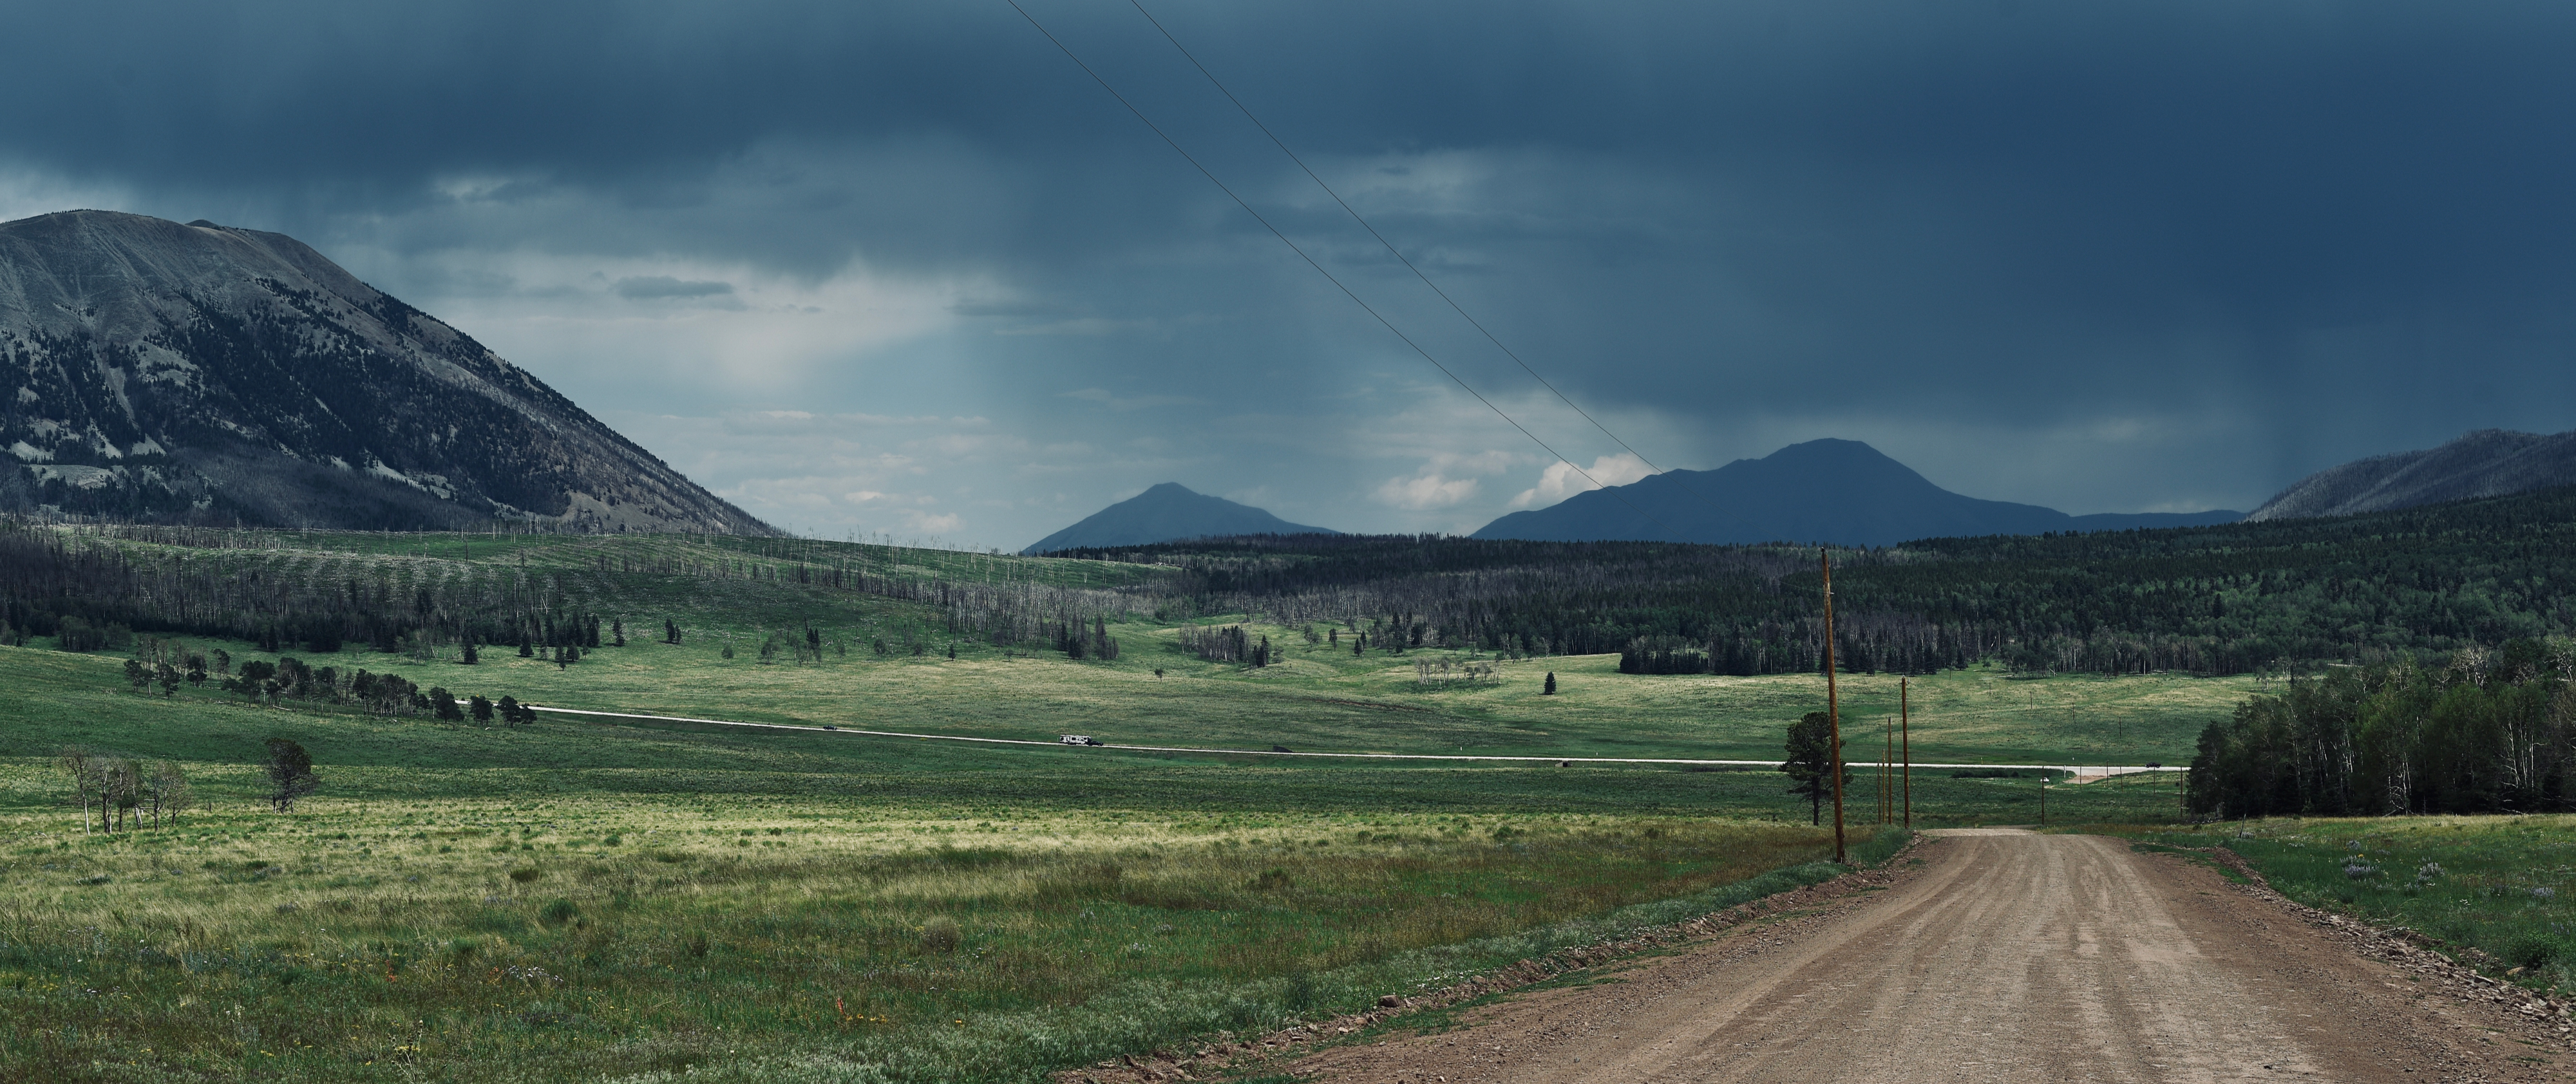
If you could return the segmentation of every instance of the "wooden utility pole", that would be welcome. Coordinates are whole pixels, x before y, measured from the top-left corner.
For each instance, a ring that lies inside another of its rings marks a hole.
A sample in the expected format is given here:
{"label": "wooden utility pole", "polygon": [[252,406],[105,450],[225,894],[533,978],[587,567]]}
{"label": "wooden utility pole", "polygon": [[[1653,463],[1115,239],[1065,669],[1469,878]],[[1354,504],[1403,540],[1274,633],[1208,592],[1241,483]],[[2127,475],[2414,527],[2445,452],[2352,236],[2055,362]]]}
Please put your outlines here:
{"label": "wooden utility pole", "polygon": [[1843,780],[1844,764],[1838,717],[1838,689],[1835,668],[1835,639],[1829,553],[1820,551],[1824,608],[1824,666],[1828,683],[1828,707],[1831,754],[1830,769],[1834,795],[1836,853],[1835,860],[1838,864],[1847,863],[1845,837]]}
{"label": "wooden utility pole", "polygon": [[1895,795],[1893,777],[1895,756],[1894,719],[1886,718],[1883,725],[1885,744],[1880,769],[1880,821],[1881,825],[1893,823]]}
{"label": "wooden utility pole", "polygon": [[1900,678],[1900,740],[1904,759],[1903,776],[1903,826],[1910,831],[1911,821],[1910,788],[1910,706],[1908,702],[1908,690],[1907,679]]}
{"label": "wooden utility pole", "polygon": [[2039,826],[2046,827],[2046,795],[2048,787],[2047,768],[2043,765],[2040,769],[2039,785],[2040,795],[2039,818]]}

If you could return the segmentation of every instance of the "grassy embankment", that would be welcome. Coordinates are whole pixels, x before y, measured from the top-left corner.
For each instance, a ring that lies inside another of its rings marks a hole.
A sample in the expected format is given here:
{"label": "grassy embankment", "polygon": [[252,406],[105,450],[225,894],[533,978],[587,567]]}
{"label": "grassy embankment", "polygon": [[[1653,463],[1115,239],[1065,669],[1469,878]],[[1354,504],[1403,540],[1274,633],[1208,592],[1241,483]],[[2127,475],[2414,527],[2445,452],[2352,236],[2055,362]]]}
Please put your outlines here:
{"label": "grassy embankment", "polygon": [[2139,840],[2139,846],[2226,847],[2244,858],[2284,895],[2308,905],[2348,913],[2375,924],[2410,928],[2442,941],[2453,953],[2473,949],[2491,959],[2473,961],[2489,972],[2538,990],[2576,991],[2576,885],[2576,816],[2440,816],[2355,819],[2275,819],[2231,824],[2196,833],[2145,826],[2089,827]]}

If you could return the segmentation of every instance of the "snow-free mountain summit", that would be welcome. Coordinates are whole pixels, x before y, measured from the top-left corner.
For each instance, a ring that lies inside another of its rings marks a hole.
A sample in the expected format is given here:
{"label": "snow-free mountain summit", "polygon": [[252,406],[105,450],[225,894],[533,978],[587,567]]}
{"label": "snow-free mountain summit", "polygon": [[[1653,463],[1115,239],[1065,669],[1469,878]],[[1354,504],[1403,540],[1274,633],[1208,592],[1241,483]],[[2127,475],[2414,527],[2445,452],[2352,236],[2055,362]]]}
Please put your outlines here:
{"label": "snow-free mountain summit", "polygon": [[2242,513],[2220,509],[2206,512],[2072,515],[2039,506],[1972,498],[1944,490],[1908,467],[1860,441],[1822,439],[1784,447],[1766,458],[1738,460],[1711,471],[1673,470],[1623,486],[1584,492],[1548,508],[1504,515],[1472,534],[1475,538],[1556,540],[1645,540],[1732,544],[1785,541],[1877,546],[1924,538],[2205,525],[2237,521]]}
{"label": "snow-free mountain summit", "polygon": [[677,530],[769,534],[773,529],[694,483],[467,335],[363,283],[313,249],[285,235],[105,211],[69,211],[0,224],[0,381],[1,510],[36,509],[130,519],[302,527],[441,529],[512,520],[570,530]]}
{"label": "snow-free mountain summit", "polygon": [[2547,435],[2491,429],[2471,432],[2437,448],[2370,457],[2323,470],[2296,482],[2247,515],[2249,520],[2261,520],[2353,514],[2504,495],[2576,483],[2576,431]]}
{"label": "snow-free mountain summit", "polygon": [[1192,491],[1170,482],[1158,484],[1135,497],[1110,506],[1027,547],[1022,553],[1033,554],[1083,547],[1127,546],[1194,538],[1265,534],[1339,534],[1329,529],[1289,523],[1264,510]]}

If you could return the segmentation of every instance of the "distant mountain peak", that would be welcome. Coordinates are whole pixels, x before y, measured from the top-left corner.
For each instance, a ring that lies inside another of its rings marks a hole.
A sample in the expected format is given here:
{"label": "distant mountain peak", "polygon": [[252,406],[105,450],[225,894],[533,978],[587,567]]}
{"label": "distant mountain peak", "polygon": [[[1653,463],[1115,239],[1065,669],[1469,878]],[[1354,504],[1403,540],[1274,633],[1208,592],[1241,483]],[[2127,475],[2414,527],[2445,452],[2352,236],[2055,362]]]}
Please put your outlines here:
{"label": "distant mountain peak", "polygon": [[1195,492],[1175,482],[1157,483],[1136,496],[1114,504],[1025,548],[1022,553],[1035,554],[1077,548],[1131,546],[1193,538],[1267,534],[1339,534],[1329,529],[1289,523],[1264,510]]}
{"label": "distant mountain peak", "polygon": [[1849,545],[1887,545],[1920,538],[2182,526],[2231,522],[2241,517],[2237,512],[2112,514],[2073,516],[2040,506],[1976,499],[1945,491],[1918,472],[1861,441],[1825,438],[1790,445],[1759,459],[1739,459],[1710,471],[1672,470],[1627,485],[1580,493],[1552,507],[1504,515],[1475,532],[1473,537],[1551,540],[1664,540],[1708,543],[1819,542]]}
{"label": "distant mountain peak", "polygon": [[2510,494],[2576,483],[2576,431],[2547,435],[2500,429],[2476,429],[2436,448],[2367,457],[2316,472],[2286,488],[2248,515],[2250,521],[2354,514]]}
{"label": "distant mountain peak", "polygon": [[693,483],[529,374],[447,324],[367,285],[313,249],[280,233],[85,209],[0,223],[0,379],[0,446],[0,510],[38,507],[115,517],[284,526],[445,528],[511,519],[584,530],[668,530],[773,533],[770,527]]}

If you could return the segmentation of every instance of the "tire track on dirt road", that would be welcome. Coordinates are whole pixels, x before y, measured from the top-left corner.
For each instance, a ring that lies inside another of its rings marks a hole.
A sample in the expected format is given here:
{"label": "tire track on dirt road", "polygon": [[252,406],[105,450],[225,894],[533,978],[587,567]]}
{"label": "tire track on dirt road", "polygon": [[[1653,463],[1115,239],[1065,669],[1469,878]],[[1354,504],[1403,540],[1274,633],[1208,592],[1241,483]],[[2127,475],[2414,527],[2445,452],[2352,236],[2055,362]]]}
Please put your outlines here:
{"label": "tire track on dirt road", "polygon": [[1466,1012],[1456,1029],[1316,1052],[1287,1067],[1301,1078],[1410,1084],[1683,1084],[1687,1082],[2214,1081],[2300,1079],[2342,1081],[2567,1080],[2567,1043],[2543,1027],[2486,1002],[2453,998],[2386,961],[2365,957],[2290,909],[2170,856],[2133,854],[2120,839],[1963,829],[1917,848],[1922,864],[1900,883],[1806,914],[1749,926],[1676,953],[1634,961],[1602,984],[1545,990]]}

